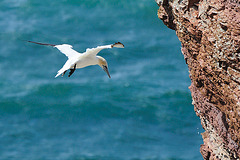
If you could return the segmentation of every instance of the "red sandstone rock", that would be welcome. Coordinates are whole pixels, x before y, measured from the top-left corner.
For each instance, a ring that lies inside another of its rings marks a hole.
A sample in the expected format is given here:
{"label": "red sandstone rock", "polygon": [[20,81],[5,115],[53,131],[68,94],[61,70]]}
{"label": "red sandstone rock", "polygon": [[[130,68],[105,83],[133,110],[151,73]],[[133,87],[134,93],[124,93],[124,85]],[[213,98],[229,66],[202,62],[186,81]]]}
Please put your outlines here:
{"label": "red sandstone rock", "polygon": [[234,160],[240,158],[240,1],[238,0],[156,0],[159,6],[158,15],[161,20],[170,28],[175,30],[178,37],[182,44],[182,51],[190,72],[190,76],[192,83],[190,87],[195,111],[197,115],[201,118],[201,123],[205,131],[202,135],[204,143],[201,147],[200,151],[205,159],[218,160],[229,159]]}

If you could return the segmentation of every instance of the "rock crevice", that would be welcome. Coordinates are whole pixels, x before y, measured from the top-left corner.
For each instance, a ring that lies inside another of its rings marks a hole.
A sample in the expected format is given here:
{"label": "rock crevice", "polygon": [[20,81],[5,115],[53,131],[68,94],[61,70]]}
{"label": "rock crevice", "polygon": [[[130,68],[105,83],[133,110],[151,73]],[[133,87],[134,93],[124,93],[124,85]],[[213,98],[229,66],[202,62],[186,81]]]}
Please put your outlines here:
{"label": "rock crevice", "polygon": [[202,125],[205,131],[202,135],[204,143],[200,149],[204,159],[239,159],[240,155],[240,1],[238,0],[156,0],[159,6],[158,17],[171,29],[175,30],[178,37],[182,45],[182,52],[189,69],[190,77],[192,83],[190,87],[195,113],[200,117]]}

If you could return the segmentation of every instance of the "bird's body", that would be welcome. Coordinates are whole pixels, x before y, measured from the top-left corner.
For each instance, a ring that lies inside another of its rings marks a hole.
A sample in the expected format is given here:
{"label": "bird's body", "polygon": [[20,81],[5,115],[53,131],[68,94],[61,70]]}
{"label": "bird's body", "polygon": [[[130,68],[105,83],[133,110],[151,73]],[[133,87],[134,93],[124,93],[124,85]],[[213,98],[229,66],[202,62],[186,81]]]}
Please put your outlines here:
{"label": "bird's body", "polygon": [[67,44],[58,45],[48,44],[30,41],[27,42],[38,44],[41,45],[46,45],[51,46],[57,48],[57,49],[68,57],[68,59],[61,69],[60,69],[55,77],[55,78],[62,74],[63,75],[65,74],[67,70],[70,70],[69,77],[72,75],[75,70],[75,69],[82,68],[93,65],[99,65],[108,75],[110,79],[110,75],[108,71],[108,66],[106,60],[102,57],[97,55],[102,49],[113,48],[113,47],[120,48],[124,48],[124,46],[122,43],[118,42],[114,44],[102,46],[97,46],[99,47],[89,49],[89,47],[84,53],[80,53],[72,49],[72,46]]}

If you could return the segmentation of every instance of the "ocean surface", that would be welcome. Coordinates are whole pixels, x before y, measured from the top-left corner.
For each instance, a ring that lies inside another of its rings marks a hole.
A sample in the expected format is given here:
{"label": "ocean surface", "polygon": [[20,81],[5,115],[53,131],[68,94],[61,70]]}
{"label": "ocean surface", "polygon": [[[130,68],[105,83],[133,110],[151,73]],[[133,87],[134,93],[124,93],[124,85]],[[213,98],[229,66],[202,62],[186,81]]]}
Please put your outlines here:
{"label": "ocean surface", "polygon": [[[190,80],[187,66],[181,53],[181,45],[174,31],[167,28],[157,17],[157,11],[158,7],[154,0],[26,0],[0,0],[0,7],[0,142],[0,160],[7,160],[199,160],[203,159],[198,149],[202,143],[201,132],[203,132],[199,119],[195,114],[191,99],[191,94],[189,90]],[[108,62],[111,80],[99,66],[92,66],[77,70],[69,79],[67,76],[54,78],[57,72],[63,65],[67,58],[55,48],[28,43],[24,39],[46,43],[59,44],[67,43],[72,45],[78,52],[83,52],[88,48],[114,43],[119,41],[126,45],[124,49],[115,48],[101,51],[99,55],[104,57]]]}

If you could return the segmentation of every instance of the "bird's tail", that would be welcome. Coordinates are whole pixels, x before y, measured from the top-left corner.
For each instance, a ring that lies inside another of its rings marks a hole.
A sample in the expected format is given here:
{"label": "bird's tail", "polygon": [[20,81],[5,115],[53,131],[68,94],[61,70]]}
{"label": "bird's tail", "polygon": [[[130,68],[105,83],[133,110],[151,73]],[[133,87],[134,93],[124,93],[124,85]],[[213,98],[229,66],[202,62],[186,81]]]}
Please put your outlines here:
{"label": "bird's tail", "polygon": [[54,77],[56,78],[60,75],[66,71],[61,69],[56,73],[58,74]]}
{"label": "bird's tail", "polygon": [[62,74],[66,71],[71,68],[70,62],[69,59],[59,71],[58,71],[56,76],[55,77],[55,78]]}

